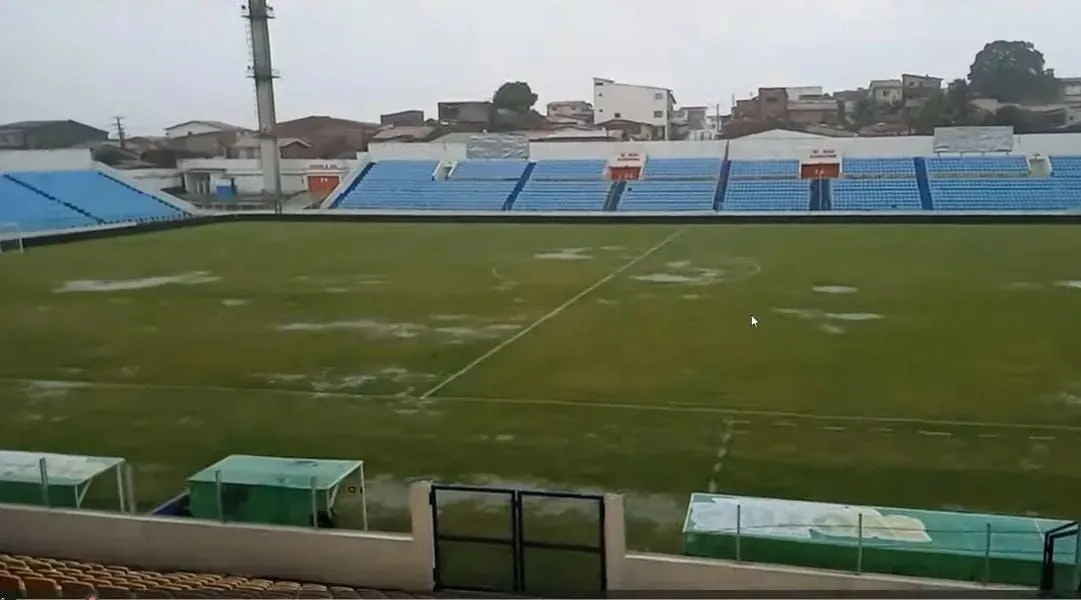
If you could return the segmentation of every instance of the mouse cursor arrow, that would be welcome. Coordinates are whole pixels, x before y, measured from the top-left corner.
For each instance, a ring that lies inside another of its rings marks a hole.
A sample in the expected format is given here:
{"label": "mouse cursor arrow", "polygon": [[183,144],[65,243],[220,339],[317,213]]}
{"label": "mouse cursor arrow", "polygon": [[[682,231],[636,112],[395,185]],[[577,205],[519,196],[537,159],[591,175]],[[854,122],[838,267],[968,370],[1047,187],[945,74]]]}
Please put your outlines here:
{"label": "mouse cursor arrow", "polygon": [[752,327],[758,327],[758,320],[752,315],[750,318],[750,323]]}

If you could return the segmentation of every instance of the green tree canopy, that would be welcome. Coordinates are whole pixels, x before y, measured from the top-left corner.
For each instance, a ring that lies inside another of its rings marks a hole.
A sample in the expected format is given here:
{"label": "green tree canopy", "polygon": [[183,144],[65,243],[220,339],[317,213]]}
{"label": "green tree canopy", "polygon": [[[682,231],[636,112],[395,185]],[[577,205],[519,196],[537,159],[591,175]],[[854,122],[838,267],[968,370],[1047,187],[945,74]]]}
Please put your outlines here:
{"label": "green tree canopy", "polygon": [[503,83],[495,93],[493,97],[493,103],[496,108],[503,109],[507,109],[522,113],[527,112],[531,109],[538,100],[538,96],[531,89],[528,83],[520,81]]}
{"label": "green tree canopy", "polygon": [[1044,56],[1031,42],[998,40],[987,44],[977,53],[969,71],[968,80],[972,92],[976,95],[992,98],[1001,102],[1050,101],[1058,94],[1058,83],[1052,70],[1046,69]]}

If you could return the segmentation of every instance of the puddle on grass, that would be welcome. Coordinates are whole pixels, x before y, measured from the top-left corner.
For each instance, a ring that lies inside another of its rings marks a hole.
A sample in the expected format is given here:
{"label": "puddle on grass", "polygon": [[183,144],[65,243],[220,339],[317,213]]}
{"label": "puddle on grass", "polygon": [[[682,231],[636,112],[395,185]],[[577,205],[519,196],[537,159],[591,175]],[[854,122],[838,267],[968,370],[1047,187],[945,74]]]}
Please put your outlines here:
{"label": "puddle on grass", "polygon": [[883,318],[882,315],[875,313],[863,313],[857,312],[855,313],[825,313],[825,318],[829,319],[845,321],[861,321],[878,320]]}
{"label": "puddle on grass", "polygon": [[821,330],[827,333],[835,335],[845,333],[845,328],[832,324],[828,323],[820,326]]}
{"label": "puddle on grass", "polygon": [[1057,287],[1077,289],[1081,289],[1081,280],[1069,280],[1065,281],[1060,281],[1054,283]]}
{"label": "puddle on grass", "polygon": [[[276,327],[277,331],[298,332],[356,331],[374,338],[412,339],[424,334],[436,336],[444,343],[456,344],[502,337],[508,333],[521,329],[522,324],[510,322],[492,322],[488,319],[466,315],[437,315],[445,318],[432,320],[440,322],[460,322],[467,319],[473,319],[484,321],[475,325],[456,325],[430,326],[425,324],[405,322],[394,322],[371,319],[365,319],[350,321],[338,321],[321,323],[299,322],[284,324]],[[518,316],[500,319],[504,321],[522,321],[525,317]]]}
{"label": "puddle on grass", "polygon": [[718,261],[724,268],[709,268],[697,267],[687,260],[665,262],[666,271],[630,276],[635,280],[649,283],[700,286],[718,283],[731,283],[745,280],[761,273],[761,267],[757,260],[743,257],[723,258]]}
{"label": "puddle on grass", "polygon": [[824,285],[820,286],[816,286],[812,288],[813,291],[818,293],[833,294],[852,294],[858,292],[858,288],[844,285]]}
{"label": "puddle on grass", "polygon": [[88,387],[88,384],[81,382],[44,380],[36,380],[28,383],[25,390],[25,395],[29,398],[58,398],[66,396],[70,390]]}
{"label": "puddle on grass", "polygon": [[250,304],[250,301],[245,299],[223,299],[221,302],[222,305],[226,307],[237,307],[244,306]]}
{"label": "puddle on grass", "polygon": [[[259,373],[252,376],[272,385],[302,384],[316,393],[339,392],[356,392],[365,386],[377,382],[388,382],[396,384],[424,383],[437,378],[432,374],[414,372],[404,368],[393,366],[365,372],[342,374],[326,370],[311,374],[285,373]],[[412,386],[407,391],[413,391]]]}
{"label": "puddle on grass", "polygon": [[571,261],[582,260],[592,260],[592,256],[585,254],[591,249],[585,246],[584,248],[563,248],[541,252],[533,255],[533,259],[546,260],[567,260]]}
{"label": "puddle on grass", "polygon": [[193,285],[209,283],[219,281],[220,277],[214,276],[207,272],[197,271],[183,274],[123,280],[75,280],[66,282],[61,286],[54,290],[54,293],[95,292],[102,292],[125,291],[154,288],[169,285]]}

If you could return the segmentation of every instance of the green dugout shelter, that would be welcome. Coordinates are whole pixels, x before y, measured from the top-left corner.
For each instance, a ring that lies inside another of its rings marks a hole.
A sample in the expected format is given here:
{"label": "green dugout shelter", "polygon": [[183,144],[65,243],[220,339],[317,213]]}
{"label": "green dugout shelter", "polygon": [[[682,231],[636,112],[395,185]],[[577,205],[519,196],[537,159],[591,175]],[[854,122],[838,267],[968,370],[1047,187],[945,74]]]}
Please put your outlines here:
{"label": "green dugout shelter", "polygon": [[134,512],[134,496],[130,471],[124,458],[42,453],[4,450],[0,452],[0,503],[25,504],[63,508],[81,508],[92,483],[104,475],[115,473],[118,502],[121,512]]}
{"label": "green dugout shelter", "polygon": [[362,496],[363,529],[368,530],[364,466],[361,460],[310,459],[241,455],[230,455],[188,478],[189,508],[192,517],[226,521],[298,526],[317,526],[320,513],[329,514],[340,493]]}

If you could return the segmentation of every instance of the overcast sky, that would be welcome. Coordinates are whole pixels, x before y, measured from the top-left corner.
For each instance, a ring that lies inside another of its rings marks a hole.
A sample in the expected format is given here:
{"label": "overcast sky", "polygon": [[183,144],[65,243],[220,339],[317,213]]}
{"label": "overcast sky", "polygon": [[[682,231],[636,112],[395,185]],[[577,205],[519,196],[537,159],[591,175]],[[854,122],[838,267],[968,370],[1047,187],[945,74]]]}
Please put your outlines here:
{"label": "overcast sky", "polygon": [[[271,0],[278,18],[270,24],[274,66],[282,72],[276,88],[279,121],[316,114],[376,122],[380,113],[417,108],[432,114],[438,101],[488,98],[504,80],[528,81],[541,100],[592,99],[591,77],[672,88],[681,105],[728,104],[731,94],[742,98],[758,86],[823,85],[829,90],[865,86],[871,78],[889,78],[907,72],[954,78],[965,75],[973,57],[985,42],[1000,38],[1032,40],[1060,76],[1081,76],[1077,26],[1081,21],[1081,1],[1064,0],[740,0]],[[132,133],[160,135],[162,127],[187,120],[219,120],[253,127],[256,118],[251,82],[243,77],[249,58],[240,0],[0,0],[0,122],[30,119],[73,119],[107,129],[114,115],[123,115]]]}

